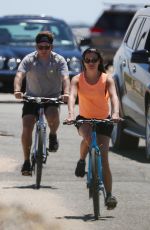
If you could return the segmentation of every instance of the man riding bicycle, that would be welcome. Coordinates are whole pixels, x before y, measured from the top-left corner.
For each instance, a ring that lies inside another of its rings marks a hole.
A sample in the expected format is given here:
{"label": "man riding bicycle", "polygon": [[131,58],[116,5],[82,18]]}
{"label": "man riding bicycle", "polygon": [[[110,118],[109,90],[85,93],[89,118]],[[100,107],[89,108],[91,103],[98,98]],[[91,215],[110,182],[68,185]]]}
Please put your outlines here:
{"label": "man riding bicycle", "polygon": [[[61,97],[63,101],[67,102],[69,94],[69,90],[70,84],[69,76],[67,64],[64,58],[60,55],[52,51],[53,47],[53,34],[47,31],[43,31],[38,33],[35,39],[36,45],[36,51],[33,52],[24,57],[18,68],[14,81],[14,95],[17,99],[21,99],[23,95],[23,92],[21,92],[23,79],[26,78],[26,87],[25,94],[29,96],[40,97]],[[24,102],[22,116],[23,127],[22,134],[22,144],[24,155],[24,163],[21,170],[22,175],[31,175],[30,155],[30,151],[32,142],[32,133],[36,119],[36,115],[38,110],[37,105]],[[57,131],[60,123],[59,116],[59,105],[46,104],[44,107],[45,112],[45,116],[47,120],[50,131],[49,136],[49,151],[54,152],[58,150],[59,145],[57,137]],[[64,93],[62,96],[61,96],[62,88]]]}

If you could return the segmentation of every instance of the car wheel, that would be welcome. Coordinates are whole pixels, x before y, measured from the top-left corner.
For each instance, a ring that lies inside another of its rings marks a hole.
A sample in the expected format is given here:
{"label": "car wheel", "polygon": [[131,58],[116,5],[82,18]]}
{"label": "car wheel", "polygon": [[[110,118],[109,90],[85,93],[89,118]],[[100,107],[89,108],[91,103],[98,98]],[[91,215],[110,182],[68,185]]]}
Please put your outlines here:
{"label": "car wheel", "polygon": [[146,121],[146,158],[149,159],[150,159],[150,103],[147,108]]}
{"label": "car wheel", "polygon": [[123,122],[121,122],[116,124],[115,123],[111,137],[112,143],[112,145],[113,149],[117,150],[130,149],[136,149],[138,146],[139,142],[139,138],[129,135],[123,132],[123,124],[124,126]]}

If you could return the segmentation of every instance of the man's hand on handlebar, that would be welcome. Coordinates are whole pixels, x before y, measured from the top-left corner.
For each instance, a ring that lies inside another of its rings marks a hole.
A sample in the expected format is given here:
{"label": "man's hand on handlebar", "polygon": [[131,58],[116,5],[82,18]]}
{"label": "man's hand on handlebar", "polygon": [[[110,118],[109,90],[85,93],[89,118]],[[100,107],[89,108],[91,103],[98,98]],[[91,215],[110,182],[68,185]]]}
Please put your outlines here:
{"label": "man's hand on handlebar", "polygon": [[14,91],[14,95],[16,99],[22,99],[23,97],[23,93],[20,91]]}
{"label": "man's hand on handlebar", "polygon": [[68,103],[69,95],[70,94],[64,94],[60,96],[60,97],[63,102],[67,104]]}

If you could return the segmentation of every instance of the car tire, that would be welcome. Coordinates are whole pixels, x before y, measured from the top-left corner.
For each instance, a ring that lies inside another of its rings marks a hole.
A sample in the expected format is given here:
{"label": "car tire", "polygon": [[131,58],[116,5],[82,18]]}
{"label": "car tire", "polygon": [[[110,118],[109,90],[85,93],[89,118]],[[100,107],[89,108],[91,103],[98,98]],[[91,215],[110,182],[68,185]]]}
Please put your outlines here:
{"label": "car tire", "polygon": [[115,123],[111,137],[112,143],[112,148],[116,150],[132,149],[136,149],[138,146],[139,142],[139,138],[137,137],[132,136],[127,134],[123,132],[124,124],[125,123],[121,122],[116,124]]}
{"label": "car tire", "polygon": [[145,137],[146,143],[146,158],[150,160],[150,100],[149,103],[147,107],[146,118],[146,139]]}

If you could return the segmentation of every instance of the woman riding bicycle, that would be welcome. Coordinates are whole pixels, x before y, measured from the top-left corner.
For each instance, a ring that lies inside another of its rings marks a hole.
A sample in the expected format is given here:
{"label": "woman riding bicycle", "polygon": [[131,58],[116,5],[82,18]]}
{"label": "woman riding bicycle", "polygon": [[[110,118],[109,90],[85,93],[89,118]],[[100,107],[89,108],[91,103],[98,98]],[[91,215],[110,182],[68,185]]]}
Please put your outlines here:
{"label": "woman riding bicycle", "polygon": [[[110,74],[106,74],[103,63],[103,59],[100,53],[97,49],[88,48],[84,52],[82,56],[83,60],[82,59],[83,67],[83,72],[73,77],[71,82],[71,86],[70,95],[68,103],[68,116],[66,120],[68,121],[74,120],[75,116],[74,108],[77,96],[78,94],[79,104],[79,114],[76,119],[86,119],[90,118],[101,119],[105,119],[110,117],[116,122],[120,120],[119,113],[119,103],[114,82],[113,78]],[[109,124],[104,123],[98,125],[96,130],[97,134],[97,140],[100,146],[102,155],[103,173],[104,182],[106,193],[107,194],[105,203],[108,209],[112,207],[116,207],[117,203],[116,198],[112,194],[112,177],[109,165],[108,156],[110,138],[113,127],[113,124]],[[88,151],[88,147],[90,143],[91,131],[91,126],[88,124],[83,124],[78,128],[79,134],[83,138],[80,145],[80,159],[77,163],[75,174],[78,177],[84,177],[85,173],[85,167],[86,163],[85,161]],[[110,109],[110,103],[111,105],[111,112]]]}

